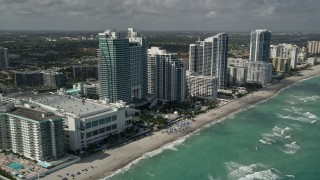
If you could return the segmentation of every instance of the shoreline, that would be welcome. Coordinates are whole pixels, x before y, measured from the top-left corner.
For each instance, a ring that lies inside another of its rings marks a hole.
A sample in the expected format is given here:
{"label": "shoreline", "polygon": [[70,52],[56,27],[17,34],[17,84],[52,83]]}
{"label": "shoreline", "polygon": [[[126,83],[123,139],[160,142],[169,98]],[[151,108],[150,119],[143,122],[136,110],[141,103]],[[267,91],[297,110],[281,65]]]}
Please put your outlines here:
{"label": "shoreline", "polygon": [[[320,65],[317,65],[305,70],[299,71],[303,76],[294,76],[281,80],[279,83],[268,86],[257,91],[251,94],[248,94],[227,104],[214,109],[209,110],[205,113],[200,114],[195,116],[194,121],[192,121],[192,125],[186,130],[169,135],[160,131],[155,132],[151,135],[135,141],[128,142],[113,149],[102,151],[82,159],[81,161],[65,168],[45,176],[44,179],[61,179],[56,175],[60,175],[69,179],[73,179],[69,176],[66,176],[67,173],[72,174],[77,174],[77,172],[81,172],[81,174],[75,176],[75,179],[104,179],[107,177],[111,177],[120,172],[128,170],[132,165],[147,157],[151,157],[162,152],[164,149],[168,149],[182,143],[187,138],[204,128],[209,127],[219,122],[223,121],[229,116],[245,110],[260,103],[264,102],[279,94],[283,90],[302,80],[308,79],[320,74]],[[95,167],[83,172],[82,169],[87,168],[92,166]]]}

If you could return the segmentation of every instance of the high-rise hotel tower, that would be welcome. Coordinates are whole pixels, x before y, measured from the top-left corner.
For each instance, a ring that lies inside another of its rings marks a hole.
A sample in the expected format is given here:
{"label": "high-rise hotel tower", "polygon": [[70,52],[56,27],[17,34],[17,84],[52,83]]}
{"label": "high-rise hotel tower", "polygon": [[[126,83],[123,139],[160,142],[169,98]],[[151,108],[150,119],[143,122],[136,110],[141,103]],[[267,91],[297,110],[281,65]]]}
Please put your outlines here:
{"label": "high-rise hotel tower", "polygon": [[100,86],[100,91],[99,95],[100,99],[107,99],[111,102],[115,102],[119,100],[126,102],[131,102],[134,98],[143,99],[147,94],[147,49],[146,38],[142,38],[139,33],[134,31],[135,30],[129,27],[127,36],[123,37],[119,32],[115,32],[108,30],[98,35],[99,40],[98,59],[99,78]]}
{"label": "high-rise hotel tower", "polygon": [[270,52],[270,46],[271,32],[265,29],[259,29],[261,30],[256,30],[251,32],[250,51],[250,55],[249,60],[254,61],[259,61],[270,62],[269,58]]}
{"label": "high-rise hotel tower", "polygon": [[190,44],[189,55],[189,71],[194,75],[198,75],[216,77],[217,79],[217,84],[219,89],[224,89],[227,85],[227,67],[228,45],[228,34],[224,33],[220,33],[216,35],[208,38],[203,41],[198,41],[194,44]]}

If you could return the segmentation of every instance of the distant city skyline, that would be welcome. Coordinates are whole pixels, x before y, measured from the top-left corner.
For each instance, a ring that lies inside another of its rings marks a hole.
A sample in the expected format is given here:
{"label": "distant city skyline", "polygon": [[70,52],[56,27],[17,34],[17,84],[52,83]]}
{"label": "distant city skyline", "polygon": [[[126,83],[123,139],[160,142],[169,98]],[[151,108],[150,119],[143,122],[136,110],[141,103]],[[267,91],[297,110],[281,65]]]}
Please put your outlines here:
{"label": "distant city skyline", "polygon": [[100,31],[105,29],[105,27],[113,27],[119,30],[124,30],[128,27],[139,27],[139,31],[150,31],[154,30],[171,31],[224,31],[228,32],[233,31],[248,31],[265,28],[274,31],[320,31],[320,26],[316,23],[319,19],[320,11],[315,0],[307,0],[303,1],[297,0],[259,0],[255,1],[249,0],[200,0],[195,2],[190,0],[167,0],[163,1],[153,0],[141,0],[137,1],[125,0],[112,0],[108,1],[98,0],[86,1],[68,0],[45,0],[41,1],[33,0],[0,0],[1,5],[0,10],[0,30],[89,30]]}

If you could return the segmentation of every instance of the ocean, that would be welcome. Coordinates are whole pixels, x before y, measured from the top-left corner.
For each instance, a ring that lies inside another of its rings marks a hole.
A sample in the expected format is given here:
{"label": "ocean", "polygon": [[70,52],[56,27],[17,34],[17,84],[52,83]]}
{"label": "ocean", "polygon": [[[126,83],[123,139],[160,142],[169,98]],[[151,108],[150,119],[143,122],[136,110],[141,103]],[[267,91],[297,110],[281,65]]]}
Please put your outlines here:
{"label": "ocean", "polygon": [[224,120],[212,125],[208,125],[200,130],[186,137],[184,137],[162,148],[146,154],[126,167],[119,170],[107,179],[114,180],[142,180],[146,179],[159,180],[188,180],[209,179],[207,180],[220,179],[265,179],[269,180],[278,179],[302,179],[306,180],[313,179],[320,179],[320,83],[320,77],[315,77],[310,79],[298,82],[267,101],[248,108],[235,114],[231,115]]}

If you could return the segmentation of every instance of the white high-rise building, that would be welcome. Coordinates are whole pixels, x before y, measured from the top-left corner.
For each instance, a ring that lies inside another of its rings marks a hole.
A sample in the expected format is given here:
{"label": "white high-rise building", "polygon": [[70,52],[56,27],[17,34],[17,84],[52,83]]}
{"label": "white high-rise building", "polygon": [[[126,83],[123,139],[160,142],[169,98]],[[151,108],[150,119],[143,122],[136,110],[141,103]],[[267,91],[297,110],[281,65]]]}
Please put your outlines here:
{"label": "white high-rise building", "polygon": [[109,30],[99,34],[99,47],[98,51],[99,61],[98,65],[99,73],[100,91],[99,96],[101,100],[107,99],[111,102],[115,102],[119,100],[126,102],[131,102],[134,98],[141,99],[147,96],[147,49],[146,38],[140,37],[138,32],[135,32],[133,28],[129,28],[128,31],[127,37],[123,37],[120,33]]}
{"label": "white high-rise building", "polygon": [[128,28],[128,33],[127,38],[129,39],[130,57],[130,74],[131,80],[130,78],[131,88],[131,98],[144,99],[147,95],[147,85],[148,87],[147,78],[147,65],[148,55],[147,42],[146,38],[141,37],[139,32],[132,28]]}
{"label": "white high-rise building", "polygon": [[9,66],[9,60],[8,53],[8,49],[0,46],[0,69],[8,68]]}
{"label": "white high-rise building", "polygon": [[228,69],[228,82],[230,86],[241,86],[246,84],[247,83],[247,79],[248,69],[247,67],[243,67],[229,66]]}
{"label": "white high-rise building", "polygon": [[277,57],[285,58],[289,58],[290,60],[290,67],[292,68],[296,68],[298,60],[298,55],[299,47],[295,45],[289,44],[285,44],[286,43],[282,44],[276,45],[271,45],[270,48],[270,57],[273,58],[279,58]]}
{"label": "white high-rise building", "polygon": [[227,87],[227,67],[228,45],[228,34],[224,33],[220,33],[216,35],[208,38],[203,41],[197,41],[196,44],[190,44],[189,55],[189,70],[191,74],[196,75],[209,76],[217,78],[217,84],[218,88],[222,89]]}
{"label": "white high-rise building", "polygon": [[64,129],[63,125],[64,121],[62,117],[57,116],[52,113],[47,111],[39,110],[41,108],[32,108],[28,105],[15,107],[13,103],[9,103],[2,101],[2,95],[0,98],[0,150],[10,150],[31,159],[39,161],[46,161],[64,156],[66,152],[66,146]]}
{"label": "white high-rise building", "polygon": [[185,68],[183,64],[177,57],[177,53],[167,53],[166,50],[162,50],[158,47],[151,47],[148,51],[148,94],[156,94],[157,98],[163,101],[185,101],[186,95],[186,72]]}
{"label": "white high-rise building", "polygon": [[278,57],[280,54],[280,49],[278,45],[270,45],[270,55],[271,59],[273,57]]}
{"label": "white high-rise building", "polygon": [[256,30],[251,32],[250,51],[250,55],[249,60],[257,62],[258,61],[270,62],[269,58],[270,52],[270,48],[271,32],[265,29],[259,29],[261,30]]}
{"label": "white high-rise building", "polygon": [[249,61],[245,63],[245,65],[248,69],[247,82],[250,82],[259,83],[264,86],[271,82],[272,78],[272,72],[273,68],[272,63],[264,62],[265,61],[255,62]]}

